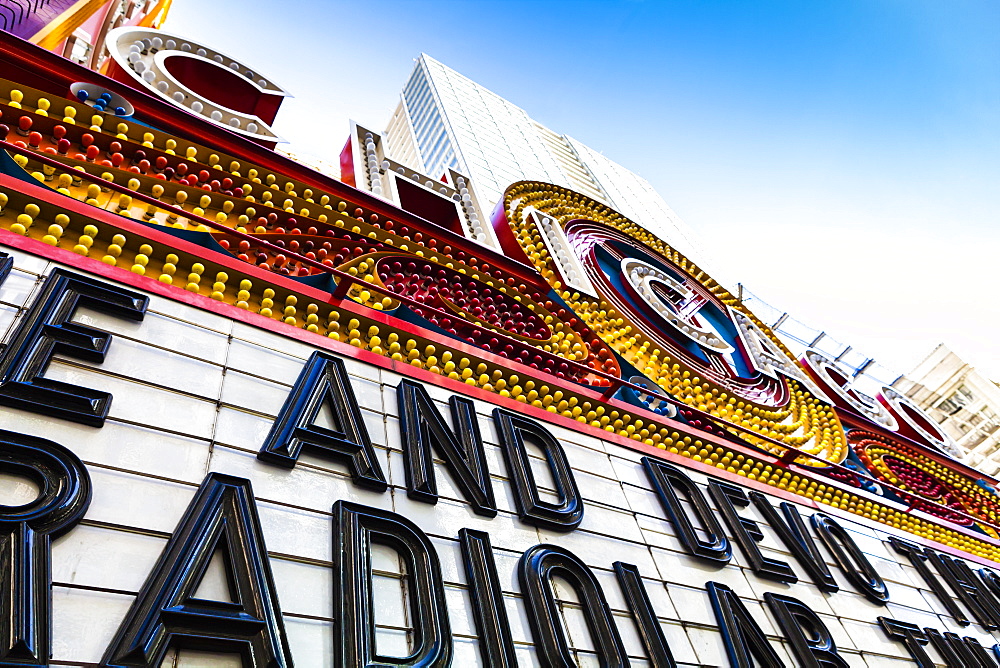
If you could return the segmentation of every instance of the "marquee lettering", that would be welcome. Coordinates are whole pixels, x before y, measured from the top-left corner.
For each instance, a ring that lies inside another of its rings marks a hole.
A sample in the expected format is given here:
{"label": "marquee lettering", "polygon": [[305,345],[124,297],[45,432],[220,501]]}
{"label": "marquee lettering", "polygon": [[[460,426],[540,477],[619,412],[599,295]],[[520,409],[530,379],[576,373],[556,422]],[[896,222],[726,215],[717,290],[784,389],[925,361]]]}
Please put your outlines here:
{"label": "marquee lettering", "polygon": [[496,517],[497,509],[474,405],[471,400],[454,395],[449,400],[455,431],[448,427],[424,387],[409,380],[402,380],[397,389],[399,415],[408,493],[409,497],[428,503],[436,503],[438,497],[433,465],[433,451],[440,455],[476,513],[488,517]]}
{"label": "marquee lettering", "polygon": [[924,647],[929,641],[927,634],[917,625],[885,617],[879,616],[878,622],[887,636],[904,645],[919,668],[934,668],[934,662],[928,655]]}
{"label": "marquee lettering", "polygon": [[942,632],[933,628],[925,628],[924,630],[933,646],[944,659],[948,668],[996,668],[996,664],[977,640],[970,637],[963,638],[952,632]]}
{"label": "marquee lettering", "polygon": [[890,543],[896,552],[907,556],[912,566],[917,570],[923,581],[935,595],[937,599],[946,609],[951,616],[961,625],[969,625],[970,621],[963,611],[927,564],[928,557],[930,550],[908,541],[903,540],[897,537],[890,537]]}
{"label": "marquee lettering", "polygon": [[989,631],[998,628],[998,603],[989,590],[978,581],[974,574],[965,562],[936,551],[928,550],[927,554],[939,573],[981,626]]}
{"label": "marquee lettering", "polygon": [[844,406],[862,415],[869,420],[891,431],[895,431],[899,428],[897,422],[885,407],[877,401],[858,392],[834,361],[831,360],[817,351],[811,349],[806,351],[803,360],[804,365],[808,371],[825,389],[829,390],[828,395],[833,397],[839,405]]}
{"label": "marquee lettering", "polygon": [[743,602],[729,586],[716,582],[707,582],[706,586],[719,627],[730,663],[733,668],[784,668],[784,664],[768,641],[764,633]]}
{"label": "marquee lettering", "polygon": [[737,513],[736,506],[744,508],[750,505],[750,500],[745,491],[734,485],[713,479],[709,483],[709,492],[719,508],[725,521],[754,572],[763,578],[781,582],[795,583],[799,580],[788,563],[765,556],[757,545],[763,538],[763,532],[754,520],[741,516]]}
{"label": "marquee lettering", "polygon": [[111,334],[71,321],[77,308],[85,306],[114,317],[135,321],[143,320],[149,299],[144,295],[62,269],[54,269],[45,281],[38,296],[29,310],[20,320],[0,358],[0,403],[10,406],[97,427],[102,426],[110,408],[112,396],[108,393],[45,378],[44,374],[54,354],[62,354],[97,363],[103,362],[112,340]]}
{"label": "marquee lettering", "polygon": [[15,259],[5,252],[0,252],[0,285],[2,285],[13,269]]}
{"label": "marquee lettering", "polygon": [[827,514],[815,513],[811,519],[814,528],[844,574],[860,593],[876,604],[885,605],[889,599],[888,589],[878,572],[861,549],[857,545],[850,533],[838,522]]}
{"label": "marquee lettering", "polygon": [[231,131],[272,146],[281,140],[270,126],[282,101],[289,93],[245,65],[205,45],[157,30],[126,26],[108,32],[106,44],[113,60],[109,73],[118,80],[140,87],[172,104],[204,117],[208,121]]}
{"label": "marquee lettering", "polygon": [[619,585],[625,597],[639,631],[648,659],[654,668],[676,668],[676,663],[640,575],[637,566],[617,561],[613,565]]}
{"label": "marquee lettering", "polygon": [[[668,517],[673,524],[681,542],[689,553],[697,558],[719,566],[728,564],[732,556],[732,548],[726,535],[699,488],[682,470],[675,466],[649,457],[643,457],[642,463]],[[700,538],[694,524],[681,501],[680,494],[686,498],[705,538]]]}
{"label": "marquee lettering", "polygon": [[503,598],[489,534],[463,527],[459,532],[465,571],[471,590],[475,623],[480,637],[480,653],[486,668],[517,668],[517,661],[507,613]]}
{"label": "marquee lettering", "polygon": [[[335,666],[346,668],[361,666],[404,666],[408,668],[434,668],[450,665],[453,650],[450,624],[439,560],[436,551],[427,536],[409,520],[395,513],[344,501],[337,501],[333,507],[334,586],[332,592],[335,609]],[[414,638],[411,654],[405,657],[391,657],[379,653],[376,646],[372,586],[372,546],[375,542],[396,550],[404,565]]]}
{"label": "marquee lettering", "polygon": [[[140,591],[104,655],[100,666],[110,668],[159,667],[170,646],[229,652],[241,655],[245,665],[254,668],[291,668],[293,664],[251,485],[248,480],[211,472],[203,482]],[[214,554],[221,549],[231,601],[213,601],[199,598],[198,592]]]}
{"label": "marquee lettering", "polygon": [[839,655],[835,642],[829,630],[816,613],[802,602],[794,598],[765,591],[764,600],[777,620],[779,626],[790,643],[799,665],[805,668],[849,668],[849,664]]}
{"label": "marquee lettering", "polygon": [[[294,466],[303,448],[307,446],[317,450],[325,456],[346,463],[355,484],[380,492],[386,491],[387,482],[377,459],[343,362],[339,357],[317,351],[312,354],[300,374],[279,413],[258,455],[261,460],[289,468]],[[315,424],[324,406],[328,411],[335,425],[329,427]]]}
{"label": "marquee lettering", "polygon": [[[631,648],[656,668],[674,668],[682,647],[668,644],[648,582],[698,576],[704,566],[770,582],[770,589],[839,591],[830,556],[852,588],[877,605],[889,602],[890,589],[849,518],[890,535],[896,560],[910,563],[956,623],[1000,630],[1000,575],[991,568],[1000,546],[1000,482],[964,466],[951,439],[906,397],[889,387],[873,398],[859,392],[836,362],[813,350],[798,360],[773,330],[694,262],[606,204],[559,186],[528,180],[509,185],[488,221],[469,178],[455,172],[427,175],[396,161],[380,135],[353,124],[339,181],[270,150],[279,138],[269,128],[285,91],[247,66],[201,44],[143,27],[111,33],[111,80],[0,34],[0,243],[0,284],[38,282],[34,303],[1,307],[12,324],[0,350],[0,401],[6,426],[25,424],[63,444],[13,431],[0,431],[0,477],[27,477],[41,490],[30,504],[0,507],[0,666],[91,665],[98,657],[63,656],[62,627],[76,653],[82,624],[67,624],[58,596],[124,596],[135,588],[120,581],[85,582],[59,550],[89,550],[61,537],[79,522],[114,543],[127,533],[155,541],[159,527],[104,496],[86,519],[91,481],[116,476],[147,490],[192,489],[190,471],[238,461],[268,404],[248,392],[235,410],[223,406],[215,428],[181,414],[175,428],[160,419],[188,404],[207,417],[223,395],[186,387],[161,362],[167,356],[209,363],[226,384],[228,367],[187,341],[137,339],[136,354],[151,352],[161,376],[129,378],[126,364],[116,369],[115,388],[130,382],[149,403],[149,420],[136,400],[120,406],[113,428],[123,443],[99,441],[113,401],[98,380],[114,337],[82,321],[81,306],[138,327],[154,297],[173,327],[199,326],[204,317],[298,341],[312,351],[257,450],[241,464],[268,502],[262,528],[250,480],[213,471],[205,478],[122,620],[99,665],[157,667],[171,649],[235,654],[246,667],[293,665],[272,571],[285,578],[289,559],[328,569],[332,664],[340,668],[443,668],[468,661],[468,643],[453,640],[449,600],[469,603],[481,662],[490,668],[515,668],[519,662],[511,605],[527,615],[538,663],[561,668],[580,658],[552,579],[567,578],[579,597],[600,665],[629,665],[621,631],[639,630]],[[832,623],[783,591],[761,595],[797,666],[841,668],[871,648],[836,646]],[[775,668],[790,662],[766,636],[760,612],[723,583],[704,584],[731,664],[740,668]],[[920,665],[995,668],[1000,647],[910,620],[879,617],[883,635]],[[372,554],[376,545],[399,553],[409,624],[407,657],[377,646]],[[368,429],[395,429],[396,415],[362,412],[345,360],[382,381],[397,377],[398,433],[383,441]],[[290,540],[269,556],[262,532],[298,513],[324,522],[319,555]],[[679,561],[660,558],[652,535],[669,524],[691,562],[686,574],[655,572]],[[422,528],[406,516],[349,502],[351,483],[421,517],[445,512]],[[589,511],[576,555],[559,545],[533,545],[532,534],[578,530]],[[218,556],[224,564],[228,597],[199,593]],[[208,459],[198,463],[155,436],[204,444]],[[69,357],[73,375],[96,380],[56,382],[56,357]],[[438,504],[441,463],[460,505]],[[791,558],[764,547],[768,525]],[[453,390],[446,411],[426,383]],[[327,471],[315,458],[346,468],[352,483]],[[445,575],[466,588],[446,600]],[[480,424],[476,409],[492,408],[492,424]],[[486,446],[495,431],[503,465]],[[513,575],[523,596],[504,598]],[[612,509],[605,493],[628,501]],[[499,496],[493,480],[510,480]]]}
{"label": "marquee lettering", "polygon": [[[493,414],[512,484],[516,503],[521,520],[533,525],[558,531],[571,531],[579,525],[583,518],[584,508],[583,501],[564,450],[552,434],[539,423],[505,409],[495,408]],[[542,450],[548,467],[553,477],[559,502],[552,502],[542,499],[525,444],[526,439]]]}
{"label": "marquee lettering", "polygon": [[23,476],[33,481],[42,492],[38,499],[19,506],[0,506],[0,666],[48,666],[51,640],[51,540],[72,528],[84,515],[91,501],[91,479],[84,464],[68,449],[52,441],[0,429],[0,470]]}
{"label": "marquee lettering", "polygon": [[799,563],[809,574],[811,579],[820,590],[831,593],[838,591],[839,587],[817,546],[812,536],[807,530],[796,507],[790,503],[784,501],[780,505],[785,519],[779,515],[765,495],[755,490],[750,492],[750,498],[761,513],[770,527],[774,530]]}
{"label": "marquee lettering", "polygon": [[565,631],[560,612],[553,589],[552,578],[558,576],[568,581],[578,594],[600,665],[609,668],[628,668],[629,662],[613,616],[604,594],[593,573],[580,559],[564,548],[554,545],[540,544],[524,552],[518,564],[518,577],[527,609],[529,623],[543,666],[569,666],[575,663]]}

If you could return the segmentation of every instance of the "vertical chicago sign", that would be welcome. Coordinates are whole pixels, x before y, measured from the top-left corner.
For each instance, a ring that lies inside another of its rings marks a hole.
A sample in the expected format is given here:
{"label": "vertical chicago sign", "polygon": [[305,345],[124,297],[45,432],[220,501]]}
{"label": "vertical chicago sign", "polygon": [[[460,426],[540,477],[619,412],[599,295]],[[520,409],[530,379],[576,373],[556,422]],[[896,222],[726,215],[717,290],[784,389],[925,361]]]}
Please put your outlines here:
{"label": "vertical chicago sign", "polygon": [[0,34],[0,387],[0,666],[490,666],[997,666],[1000,661],[1000,541],[996,482],[959,462],[955,445],[916,407],[889,387],[873,398],[857,391],[832,361],[811,350],[799,359],[739,300],[676,250],[606,205],[561,187],[528,181],[511,184],[493,212],[484,211],[470,179],[454,171],[434,179],[390,160],[377,134],[354,125],[341,158],[344,181],[325,176],[271,150],[279,139],[270,127],[285,91],[246,65],[176,35],[123,28],[108,37],[115,63],[107,78]]}

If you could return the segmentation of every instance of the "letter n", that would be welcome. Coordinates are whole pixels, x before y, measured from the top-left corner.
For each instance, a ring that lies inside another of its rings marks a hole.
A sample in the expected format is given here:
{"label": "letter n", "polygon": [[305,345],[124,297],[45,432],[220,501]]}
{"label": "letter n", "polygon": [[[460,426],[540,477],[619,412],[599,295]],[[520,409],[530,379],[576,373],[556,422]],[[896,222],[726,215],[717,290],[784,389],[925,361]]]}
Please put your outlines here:
{"label": "letter n", "polygon": [[457,435],[448,427],[423,386],[404,379],[397,388],[397,393],[401,435],[408,494],[412,498],[428,503],[436,503],[438,498],[436,481],[433,466],[433,450],[440,455],[476,514],[495,518],[497,511],[492,484],[473,402],[457,395],[450,398],[451,413]]}

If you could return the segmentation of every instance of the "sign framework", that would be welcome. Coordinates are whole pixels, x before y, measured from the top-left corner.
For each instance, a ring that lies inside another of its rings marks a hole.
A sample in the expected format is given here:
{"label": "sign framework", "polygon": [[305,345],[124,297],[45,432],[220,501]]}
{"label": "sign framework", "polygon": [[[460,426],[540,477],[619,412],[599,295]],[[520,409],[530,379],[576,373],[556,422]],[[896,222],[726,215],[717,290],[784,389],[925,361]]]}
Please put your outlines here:
{"label": "sign framework", "polygon": [[[180,652],[240,655],[245,665],[660,665],[687,664],[848,665],[902,659],[922,665],[995,665],[993,632],[1000,623],[994,482],[957,462],[939,433],[898,395],[868,398],[842,385],[815,356],[796,361],[764,324],[687,259],[602,204],[547,183],[513,183],[492,217],[500,253],[472,242],[432,197],[462,195],[458,182],[396,203],[332,181],[141,92],[27,50],[5,36],[2,59],[37,73],[30,81],[0,81],[5,124],[0,230],[10,330],[0,361],[4,470],[33,479],[40,493],[0,512],[9,577],[2,659],[17,665],[156,665]],[[87,77],[126,97],[149,125],[109,117],[59,95],[74,77]],[[564,287],[567,270],[586,272],[587,293]]]}

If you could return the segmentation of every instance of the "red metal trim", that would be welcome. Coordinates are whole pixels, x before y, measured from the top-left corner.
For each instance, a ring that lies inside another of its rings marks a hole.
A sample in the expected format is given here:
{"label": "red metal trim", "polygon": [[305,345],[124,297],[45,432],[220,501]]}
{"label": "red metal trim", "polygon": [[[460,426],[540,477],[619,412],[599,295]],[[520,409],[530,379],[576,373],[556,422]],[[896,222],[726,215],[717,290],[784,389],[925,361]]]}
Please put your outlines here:
{"label": "red metal trim", "polygon": [[370,212],[377,213],[381,219],[391,219],[418,228],[443,242],[459,248],[515,277],[520,281],[540,289],[548,289],[547,285],[534,269],[501,253],[468,241],[465,237],[401,209],[386,201],[316,171],[256,143],[228,131],[202,118],[140,90],[94,72],[0,30],[0,65],[8,61],[10,66],[22,68],[24,82],[38,88],[46,88],[55,95],[69,98],[69,85],[77,81],[89,81],[122,95],[137,108],[137,114],[153,126],[207,145],[302,182],[311,187],[340,197]]}
{"label": "red metal trim", "polygon": [[[317,347],[420,381],[447,388],[457,393],[532,416],[537,419],[647,455],[651,456],[785,500],[889,533],[885,525],[846,511],[821,504],[812,499],[782,490],[763,482],[752,480],[707,464],[609,432],[594,435],[594,428],[569,418],[401,362],[333,340],[234,306],[164,284],[155,279],[135,274],[123,268],[113,266],[0,229],[0,244],[12,247],[111,280]],[[809,470],[796,466],[796,473],[806,478],[842,489],[846,492],[904,512],[904,507],[889,500],[853,487],[842,486],[830,478],[811,476]],[[1000,567],[1000,561],[994,562],[922,537],[907,533],[914,541],[993,567]],[[927,515],[925,521],[999,547],[1000,541]],[[743,449],[739,445],[679,424],[679,429],[736,450]],[[747,453],[764,462],[777,463],[777,459],[747,448]],[[617,401],[612,404],[619,404],[628,409],[635,408]]]}

